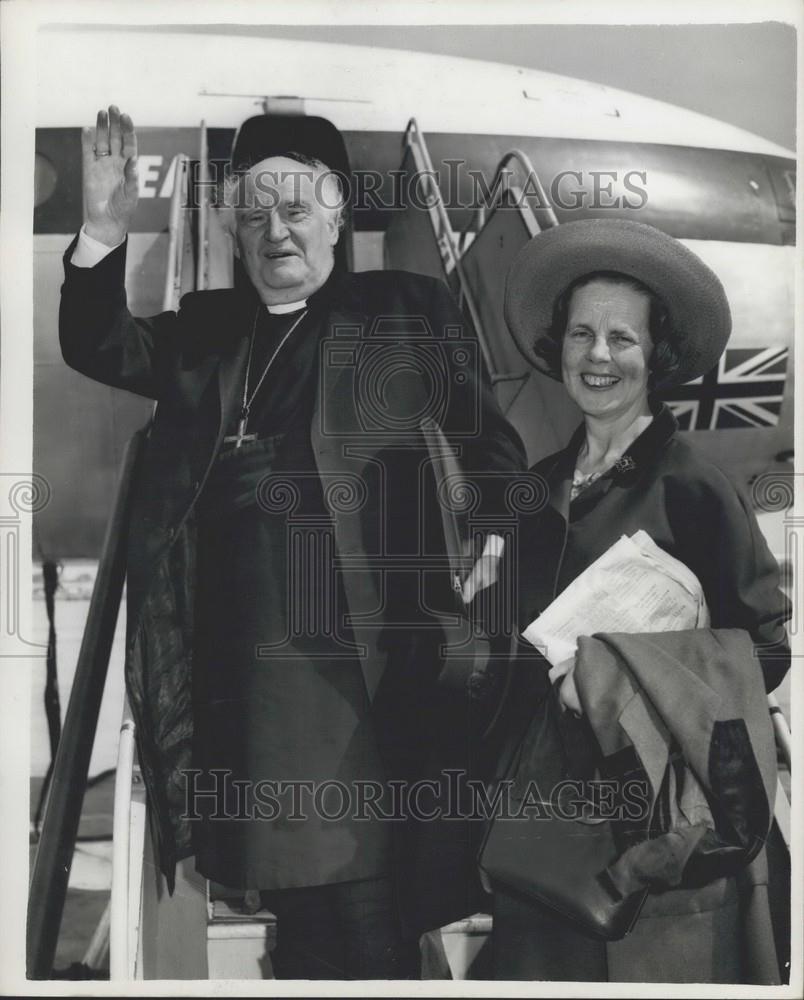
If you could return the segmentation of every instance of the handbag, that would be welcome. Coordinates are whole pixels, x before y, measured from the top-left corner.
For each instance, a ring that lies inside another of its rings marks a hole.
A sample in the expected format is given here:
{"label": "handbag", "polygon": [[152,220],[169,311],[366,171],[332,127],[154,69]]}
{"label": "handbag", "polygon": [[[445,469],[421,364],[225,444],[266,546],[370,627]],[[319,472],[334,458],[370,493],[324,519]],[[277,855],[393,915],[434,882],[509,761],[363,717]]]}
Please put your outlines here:
{"label": "handbag", "polygon": [[[548,796],[536,803],[529,797],[529,805],[537,805],[539,816],[494,815],[489,825],[479,855],[479,866],[492,880],[551,909],[591,935],[609,941],[621,939],[633,928],[648,893],[647,887],[625,897],[620,894],[607,872],[608,867],[620,855],[611,822],[607,819],[588,820],[567,818],[566,806]],[[504,776],[507,787],[515,789],[534,777],[545,787],[545,777],[555,787],[555,778],[567,778],[566,768],[555,766],[556,759],[561,759],[564,751],[559,738],[555,692],[550,690]],[[540,762],[548,762],[543,774],[534,776]]]}

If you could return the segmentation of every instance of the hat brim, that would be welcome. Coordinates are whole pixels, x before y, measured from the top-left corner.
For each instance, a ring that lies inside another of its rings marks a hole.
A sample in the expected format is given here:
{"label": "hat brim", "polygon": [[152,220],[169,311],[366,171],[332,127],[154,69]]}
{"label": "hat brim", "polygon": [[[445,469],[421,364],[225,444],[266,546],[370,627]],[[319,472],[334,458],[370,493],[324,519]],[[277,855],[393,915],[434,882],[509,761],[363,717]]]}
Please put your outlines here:
{"label": "hat brim", "polygon": [[678,240],[649,225],[622,219],[593,219],[562,224],[537,234],[525,245],[514,260],[507,275],[504,307],[506,323],[519,349],[532,366],[555,378],[561,378],[534,349],[535,342],[550,333],[556,299],[577,279],[598,271],[618,272],[636,279],[657,295],[669,311],[673,345],[681,363],[673,372],[657,373],[654,389],[683,384],[708,372],[716,364],[726,346],[731,330],[731,315],[725,292],[719,278],[701,259]]}

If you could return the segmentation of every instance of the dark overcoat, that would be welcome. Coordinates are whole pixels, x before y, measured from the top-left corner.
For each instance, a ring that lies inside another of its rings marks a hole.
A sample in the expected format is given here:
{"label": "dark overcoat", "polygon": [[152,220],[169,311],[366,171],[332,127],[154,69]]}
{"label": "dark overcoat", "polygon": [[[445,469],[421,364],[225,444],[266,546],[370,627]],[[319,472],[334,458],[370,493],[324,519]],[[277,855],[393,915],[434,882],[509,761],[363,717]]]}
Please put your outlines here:
{"label": "dark overcoat", "polygon": [[[506,551],[507,571],[515,581],[517,597],[517,627],[520,632],[576,577],[624,534],[645,530],[659,546],[690,568],[700,581],[710,611],[712,628],[744,628],[753,639],[768,692],[777,687],[790,667],[790,652],[784,624],[790,616],[790,603],[781,590],[779,568],[760,529],[749,501],[731,479],[717,466],[679,436],[676,420],[666,405],[654,404],[656,417],[611,470],[570,502],[570,494],[577,453],[584,437],[581,426],[565,449],[541,460],[529,470],[529,478],[539,481],[544,500],[540,510],[519,517],[516,545]],[[523,665],[512,677],[498,717],[524,707],[522,698],[542,674]],[[505,728],[510,732],[512,716],[508,714]],[[527,724],[525,711],[520,720]]]}
{"label": "dark overcoat", "polygon": [[[60,343],[69,366],[98,381],[159,401],[136,484],[128,538],[126,672],[127,691],[137,728],[139,759],[148,793],[152,832],[160,867],[172,888],[176,861],[191,854],[190,827],[185,818],[184,769],[189,768],[192,736],[191,686],[195,549],[194,508],[238,403],[251,330],[259,301],[252,287],[191,293],[183,297],[179,311],[137,320],[126,309],[124,245],[91,269],[76,268],[69,262],[74,244],[66,251],[60,315]],[[444,285],[436,280],[400,271],[333,275],[329,281],[310,439],[313,454],[333,521],[337,558],[342,561],[344,590],[369,697],[381,690],[394,645],[384,631],[383,510],[391,491],[416,499],[420,484],[411,455],[422,455],[418,421],[429,416],[437,419],[469,468],[507,475],[524,465],[522,444],[495,404],[477,344]],[[417,704],[426,704],[439,673],[433,661],[416,674]],[[405,739],[414,744],[421,734],[413,727]],[[393,699],[384,699],[390,715]]]}
{"label": "dark overcoat", "polygon": [[[523,629],[574,579],[623,535],[645,530],[660,547],[689,567],[701,582],[714,629],[743,629],[751,637],[767,691],[777,687],[790,665],[790,652],[785,629],[791,605],[780,589],[779,568],[764,539],[749,501],[723,472],[678,436],[676,421],[666,406],[654,405],[655,418],[611,471],[570,501],[573,472],[584,432],[582,426],[565,449],[540,461],[529,473],[540,478],[545,502],[540,512],[520,517],[518,535],[507,568],[517,582],[519,630]],[[649,897],[634,934],[606,949],[558,917],[506,893],[495,934],[507,935],[497,949],[506,956],[498,978],[603,979],[607,960],[611,979],[630,978],[629,962],[637,980],[656,981],[679,974],[686,981],[703,981],[718,973],[726,952],[736,963],[735,892],[733,880],[719,878],[700,889],[680,889]],[[499,752],[498,776],[527,767],[546,702],[548,662],[522,639],[490,734]]]}

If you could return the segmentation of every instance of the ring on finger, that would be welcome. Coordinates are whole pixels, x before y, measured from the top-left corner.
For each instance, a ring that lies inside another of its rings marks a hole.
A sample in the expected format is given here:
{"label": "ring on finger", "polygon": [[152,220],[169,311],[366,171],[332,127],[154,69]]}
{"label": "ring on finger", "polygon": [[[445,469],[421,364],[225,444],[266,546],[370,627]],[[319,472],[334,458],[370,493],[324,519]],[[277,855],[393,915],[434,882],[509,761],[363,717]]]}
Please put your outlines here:
{"label": "ring on finger", "polygon": [[98,150],[97,147],[93,147],[94,154],[98,157],[103,157],[112,155],[110,150]]}

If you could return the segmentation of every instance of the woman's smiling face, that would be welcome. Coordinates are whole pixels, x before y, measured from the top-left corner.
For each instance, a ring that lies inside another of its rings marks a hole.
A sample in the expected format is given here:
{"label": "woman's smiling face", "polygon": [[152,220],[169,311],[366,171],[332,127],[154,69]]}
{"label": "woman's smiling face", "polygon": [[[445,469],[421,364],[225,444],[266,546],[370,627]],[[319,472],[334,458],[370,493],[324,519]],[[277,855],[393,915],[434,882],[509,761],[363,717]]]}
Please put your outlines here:
{"label": "woman's smiling face", "polygon": [[643,411],[647,403],[649,368],[648,363],[653,347],[649,326],[650,314],[650,297],[627,284],[603,278],[595,279],[573,291],[569,304],[567,324],[562,343],[562,377],[570,396],[587,416],[614,417]]}

